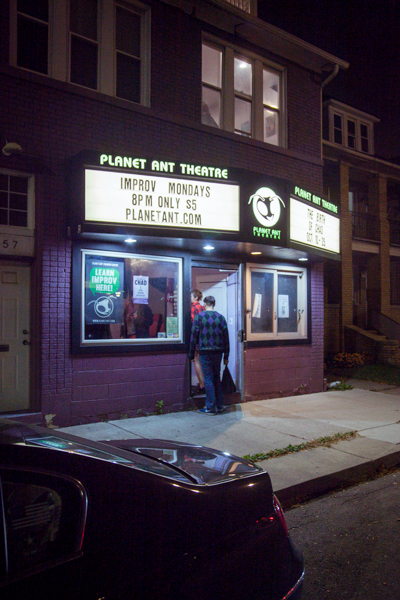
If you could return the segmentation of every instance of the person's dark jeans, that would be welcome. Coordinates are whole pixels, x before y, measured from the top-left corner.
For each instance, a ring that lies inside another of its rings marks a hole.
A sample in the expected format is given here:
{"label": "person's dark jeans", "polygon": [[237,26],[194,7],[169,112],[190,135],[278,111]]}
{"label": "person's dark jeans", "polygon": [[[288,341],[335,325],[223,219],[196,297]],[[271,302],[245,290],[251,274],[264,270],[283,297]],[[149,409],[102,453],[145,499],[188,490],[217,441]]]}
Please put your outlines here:
{"label": "person's dark jeans", "polygon": [[206,409],[213,411],[217,409],[222,409],[223,403],[223,395],[220,375],[220,371],[222,356],[222,352],[214,351],[210,351],[208,352],[200,353],[200,360],[204,376],[204,383],[206,394]]}

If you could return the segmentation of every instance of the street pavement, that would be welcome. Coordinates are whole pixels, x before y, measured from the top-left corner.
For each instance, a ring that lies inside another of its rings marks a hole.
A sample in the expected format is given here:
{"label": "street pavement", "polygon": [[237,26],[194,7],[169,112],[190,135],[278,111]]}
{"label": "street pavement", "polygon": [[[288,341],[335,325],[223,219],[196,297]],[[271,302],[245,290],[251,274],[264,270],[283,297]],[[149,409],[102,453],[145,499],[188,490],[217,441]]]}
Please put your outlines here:
{"label": "street pavement", "polygon": [[356,431],[357,435],[352,439],[297,452],[258,462],[270,475],[275,492],[285,509],[300,501],[321,495],[335,489],[353,484],[375,475],[384,470],[400,466],[400,387],[357,380],[351,380],[345,383],[355,386],[350,391],[329,390],[325,392],[249,402],[231,405],[228,411],[214,416],[202,414],[195,410],[74,426],[60,429],[69,433],[93,440],[103,440],[133,438],[151,438],[175,440],[222,450],[241,457],[294,446],[340,433]]}

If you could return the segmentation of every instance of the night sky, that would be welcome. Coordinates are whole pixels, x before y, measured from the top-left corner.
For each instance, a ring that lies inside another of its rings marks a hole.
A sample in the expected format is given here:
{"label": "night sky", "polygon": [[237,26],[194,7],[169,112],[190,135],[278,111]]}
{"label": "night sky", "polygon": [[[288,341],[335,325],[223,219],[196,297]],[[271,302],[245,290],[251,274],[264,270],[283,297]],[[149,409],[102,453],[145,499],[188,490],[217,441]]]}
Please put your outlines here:
{"label": "night sky", "polygon": [[380,118],[381,122],[375,125],[376,137],[375,154],[385,157],[400,157],[400,1],[394,0],[259,0],[258,7],[259,17],[272,24],[350,63],[349,69],[341,72],[325,89],[326,94],[340,101]]}

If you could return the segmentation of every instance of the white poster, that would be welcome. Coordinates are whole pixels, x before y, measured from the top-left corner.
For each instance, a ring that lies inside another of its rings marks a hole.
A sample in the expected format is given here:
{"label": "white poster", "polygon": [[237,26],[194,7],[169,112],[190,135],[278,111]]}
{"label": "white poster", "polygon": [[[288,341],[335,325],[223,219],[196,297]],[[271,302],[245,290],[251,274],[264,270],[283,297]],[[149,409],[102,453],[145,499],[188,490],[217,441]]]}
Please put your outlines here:
{"label": "white poster", "polygon": [[289,318],[289,296],[287,295],[278,295],[278,318]]}
{"label": "white poster", "polygon": [[149,276],[133,276],[133,304],[148,304],[149,292]]}
{"label": "white poster", "polygon": [[261,317],[261,305],[262,295],[257,293],[256,292],[254,299],[253,309],[252,313],[252,317],[259,318]]}

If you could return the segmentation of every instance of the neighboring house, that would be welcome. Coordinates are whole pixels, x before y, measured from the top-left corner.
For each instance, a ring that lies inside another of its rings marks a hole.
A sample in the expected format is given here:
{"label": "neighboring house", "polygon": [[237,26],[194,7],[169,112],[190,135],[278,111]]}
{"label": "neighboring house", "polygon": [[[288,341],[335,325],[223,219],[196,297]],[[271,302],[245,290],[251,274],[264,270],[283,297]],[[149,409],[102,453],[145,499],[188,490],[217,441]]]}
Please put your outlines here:
{"label": "neighboring house", "polygon": [[196,381],[187,357],[190,334],[190,289],[196,287],[216,297],[216,308],[227,317],[231,342],[230,369],[237,387],[236,401],[323,390],[324,265],[339,257],[339,206],[323,198],[323,168],[321,142],[321,89],[345,62],[256,18],[256,2],[128,0],[12,0],[3,3],[0,18],[0,91],[2,102],[0,169],[0,264],[2,319],[0,357],[2,372],[0,412],[40,419],[50,425],[66,425],[188,407],[191,387]]}
{"label": "neighboring house", "polygon": [[398,342],[400,338],[400,165],[374,155],[374,126],[379,127],[379,119],[335,100],[329,100],[324,103],[323,115],[324,121],[324,194],[341,207],[341,262],[332,262],[331,268],[326,270],[325,281],[325,348],[327,355],[341,351],[370,353],[375,360],[400,364],[398,353]]}

